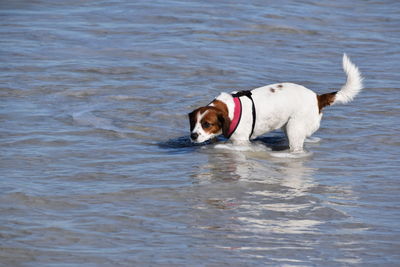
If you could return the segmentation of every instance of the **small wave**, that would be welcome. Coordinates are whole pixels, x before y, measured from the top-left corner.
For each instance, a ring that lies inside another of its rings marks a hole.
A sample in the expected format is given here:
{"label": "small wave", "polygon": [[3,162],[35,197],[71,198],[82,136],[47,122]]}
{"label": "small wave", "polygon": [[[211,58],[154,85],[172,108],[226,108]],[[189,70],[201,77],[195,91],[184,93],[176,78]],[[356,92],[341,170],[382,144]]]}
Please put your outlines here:
{"label": "small wave", "polygon": [[108,97],[111,98],[109,99],[120,101],[133,101],[145,103],[156,104],[164,103],[165,99],[159,98],[155,98],[143,97],[135,95],[112,95]]}
{"label": "small wave", "polygon": [[122,101],[127,101],[136,100],[137,98],[136,96],[124,95],[114,95],[110,96],[110,98],[115,100]]}
{"label": "small wave", "polygon": [[267,152],[271,151],[269,148],[262,144],[258,143],[253,143],[247,142],[249,143],[237,144],[230,143],[218,144],[214,145],[215,150],[216,149],[220,149],[233,151],[250,152]]}
{"label": "small wave", "polygon": [[295,152],[284,151],[280,152],[274,152],[270,153],[271,156],[277,158],[285,158],[294,159],[307,158],[312,156],[314,154],[311,152],[306,151],[300,152]]}
{"label": "small wave", "polygon": [[121,129],[112,124],[112,120],[96,116],[90,111],[80,111],[72,114],[72,117],[74,121],[80,125],[86,126],[90,126],[95,128],[98,129],[106,130],[115,132],[121,135],[125,135],[123,129]]}
{"label": "small wave", "polygon": [[305,142],[308,143],[319,143],[321,140],[321,138],[317,137],[310,137],[306,139]]}
{"label": "small wave", "polygon": [[82,206],[75,203],[69,199],[67,199],[57,196],[37,196],[30,194],[22,192],[13,192],[4,195],[2,200],[5,199],[13,201],[20,204],[27,205],[31,207],[35,207],[42,208],[47,207],[68,209],[66,208],[77,208]]}
{"label": "small wave", "polygon": [[78,72],[89,73],[111,75],[131,75],[139,72],[137,67],[129,66],[114,66],[112,67],[92,67],[82,68],[75,70]]}
{"label": "small wave", "polygon": [[71,97],[83,98],[85,97],[94,96],[99,94],[99,90],[93,89],[83,89],[79,90],[69,90],[65,92],[60,93],[61,95]]}
{"label": "small wave", "polygon": [[257,24],[259,25],[255,25],[252,27],[258,30],[264,30],[268,32],[273,32],[289,34],[295,34],[314,35],[318,35],[319,33],[318,31],[314,30],[309,30],[291,27],[286,26],[282,25],[273,25],[261,24]]}

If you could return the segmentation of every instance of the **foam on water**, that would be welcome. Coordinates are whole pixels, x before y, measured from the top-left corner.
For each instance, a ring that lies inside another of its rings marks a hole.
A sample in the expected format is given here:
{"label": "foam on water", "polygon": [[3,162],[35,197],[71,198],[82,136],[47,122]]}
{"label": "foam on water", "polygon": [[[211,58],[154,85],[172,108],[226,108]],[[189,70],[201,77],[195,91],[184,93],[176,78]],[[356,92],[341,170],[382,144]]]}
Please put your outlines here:
{"label": "foam on water", "polygon": [[313,154],[313,152],[309,152],[304,150],[305,151],[299,152],[292,152],[286,151],[288,152],[272,152],[269,154],[273,157],[280,158],[297,159],[302,158],[307,158],[312,156]]}
{"label": "foam on water", "polygon": [[305,151],[299,152],[290,152],[289,150],[283,151],[273,151],[272,149],[261,143],[247,143],[235,144],[227,142],[222,144],[217,144],[212,147],[216,149],[217,150],[225,150],[235,152],[262,152],[266,155],[273,156],[271,157],[281,158],[294,159],[311,157],[314,153]]}
{"label": "foam on water", "polygon": [[239,144],[235,144],[228,142],[224,142],[226,143],[216,144],[212,147],[218,150],[226,150],[230,151],[247,152],[269,152],[272,150],[265,146],[266,145],[256,143],[246,142]]}

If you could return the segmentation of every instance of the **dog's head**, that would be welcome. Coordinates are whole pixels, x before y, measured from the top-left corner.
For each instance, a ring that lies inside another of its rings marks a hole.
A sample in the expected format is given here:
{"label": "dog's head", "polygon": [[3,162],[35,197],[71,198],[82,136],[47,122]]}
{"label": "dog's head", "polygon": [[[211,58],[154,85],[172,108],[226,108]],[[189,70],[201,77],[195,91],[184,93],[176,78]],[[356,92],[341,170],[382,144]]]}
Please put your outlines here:
{"label": "dog's head", "polygon": [[190,137],[193,142],[197,143],[201,143],[211,139],[221,134],[227,135],[229,129],[230,121],[227,110],[220,108],[216,106],[208,106],[204,107],[201,107],[188,114],[190,123]]}

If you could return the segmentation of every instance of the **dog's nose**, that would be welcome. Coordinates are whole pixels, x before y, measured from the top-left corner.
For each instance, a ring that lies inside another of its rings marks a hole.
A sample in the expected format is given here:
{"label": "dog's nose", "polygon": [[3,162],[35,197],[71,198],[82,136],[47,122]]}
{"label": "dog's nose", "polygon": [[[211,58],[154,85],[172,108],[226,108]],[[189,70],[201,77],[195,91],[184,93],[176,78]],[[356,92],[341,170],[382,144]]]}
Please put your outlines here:
{"label": "dog's nose", "polygon": [[190,137],[191,137],[192,140],[196,140],[198,138],[199,134],[197,133],[191,133]]}

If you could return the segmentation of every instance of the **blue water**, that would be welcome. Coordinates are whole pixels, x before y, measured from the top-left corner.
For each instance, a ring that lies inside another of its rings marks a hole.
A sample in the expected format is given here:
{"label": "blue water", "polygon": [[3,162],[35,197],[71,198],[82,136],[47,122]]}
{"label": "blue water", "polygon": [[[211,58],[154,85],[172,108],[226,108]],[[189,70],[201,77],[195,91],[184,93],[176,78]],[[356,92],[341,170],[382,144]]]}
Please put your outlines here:
{"label": "blue water", "polygon": [[[396,1],[182,1],[1,1],[0,9],[0,266],[314,266],[371,265],[396,266],[400,264],[400,179],[400,115],[399,71],[400,53],[400,2]],[[288,145],[280,132],[269,133],[245,149],[224,144],[224,140],[201,146],[191,144],[188,139],[189,125],[186,114],[199,106],[207,104],[222,91],[245,90],[276,82],[296,82],[320,93],[335,91],[344,83],[345,76],[341,68],[341,55],[346,52],[363,73],[365,88],[352,104],[327,107],[320,129],[305,147],[308,153],[302,157],[283,156]]]}

